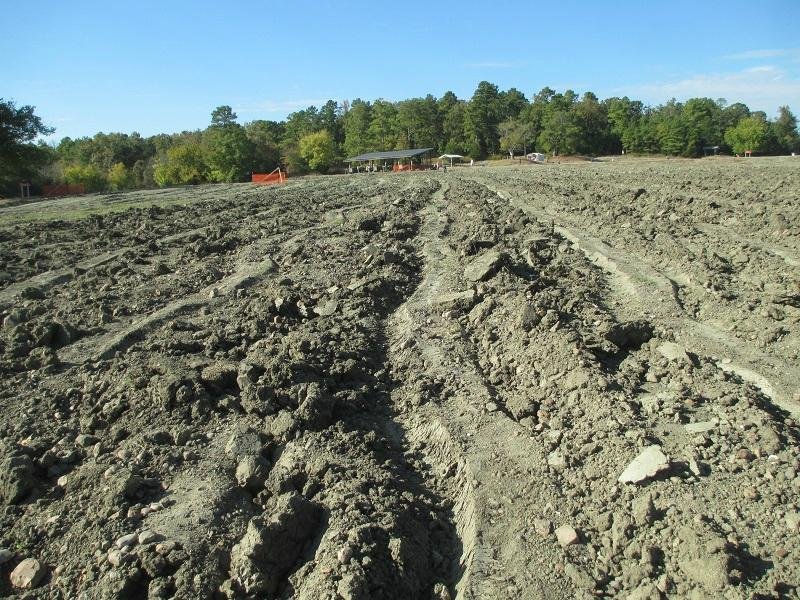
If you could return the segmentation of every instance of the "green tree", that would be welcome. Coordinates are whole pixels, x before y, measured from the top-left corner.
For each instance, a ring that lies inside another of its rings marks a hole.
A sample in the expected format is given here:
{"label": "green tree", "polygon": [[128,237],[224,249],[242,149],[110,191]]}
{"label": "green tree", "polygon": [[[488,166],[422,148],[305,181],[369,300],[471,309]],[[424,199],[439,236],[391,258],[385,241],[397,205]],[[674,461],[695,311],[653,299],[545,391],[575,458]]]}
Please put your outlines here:
{"label": "green tree", "polygon": [[235,122],[236,115],[230,111],[230,107],[223,106],[216,109],[212,114],[212,125],[203,133],[203,142],[208,168],[208,175],[211,181],[220,182],[243,181],[252,170],[254,162],[254,146],[248,137],[244,128]]}
{"label": "green tree", "polygon": [[513,87],[507,91],[500,93],[499,100],[501,118],[506,119],[518,117],[520,113],[528,104],[526,97],[522,92]]}
{"label": "green tree", "polygon": [[246,136],[251,143],[253,155],[252,170],[256,172],[270,172],[279,165],[281,156],[280,151],[280,142],[284,129],[281,124],[273,121],[258,120],[247,123],[244,127]]}
{"label": "green tree", "polygon": [[397,103],[397,115],[396,119],[398,136],[396,146],[400,148],[418,148],[427,147],[438,148],[438,144],[441,137],[441,125],[439,120],[437,103],[433,96],[429,95],[424,98],[414,98]]}
{"label": "green tree", "polygon": [[468,153],[468,146],[466,130],[467,110],[467,104],[463,101],[457,101],[443,114],[443,129],[442,134],[444,147],[443,148],[444,152],[454,154],[461,154]]}
{"label": "green tree", "polygon": [[335,149],[333,137],[326,129],[307,135],[300,140],[299,147],[299,154],[306,162],[309,168],[316,171],[324,173],[332,166],[335,156]]}
{"label": "green tree", "polygon": [[397,129],[397,109],[394,104],[382,99],[377,99],[372,103],[371,118],[368,131],[371,142],[373,148],[379,151],[384,151],[393,149],[394,143],[398,136]]}
{"label": "green tree", "polygon": [[521,152],[525,154],[535,138],[530,124],[519,119],[507,119],[499,124],[500,140],[500,147],[503,152],[511,152],[515,154]]}
{"label": "green tree", "polygon": [[51,153],[44,146],[32,143],[37,136],[51,134],[55,130],[44,125],[39,117],[34,114],[34,107],[27,105],[17,107],[14,101],[0,98],[0,192],[11,193],[18,192],[17,184],[22,180],[30,180],[38,173],[39,169],[51,160]]}
{"label": "green tree", "polygon": [[108,172],[107,177],[108,184],[111,190],[115,191],[125,189],[132,187],[133,178],[124,163],[120,162],[114,164]]}
{"label": "green tree", "polygon": [[798,135],[797,120],[795,116],[790,110],[788,106],[781,106],[779,109],[779,115],[771,125],[772,134],[779,147],[779,152],[788,153],[800,151],[800,135]]}
{"label": "green tree", "polygon": [[598,155],[609,151],[612,147],[610,143],[611,135],[608,116],[605,105],[600,103],[596,95],[590,92],[586,92],[580,101],[572,105],[573,120],[579,132],[575,150],[584,154]]}
{"label": "green tree", "polygon": [[757,115],[753,115],[740,120],[736,126],[726,131],[724,137],[726,142],[736,154],[741,154],[747,151],[757,152],[761,151],[766,140],[768,129],[768,124],[764,119]]}
{"label": "green tree", "polygon": [[208,181],[208,167],[206,163],[202,146],[197,143],[188,143],[174,146],[167,150],[165,157],[154,168],[154,180],[159,186],[196,184]]}
{"label": "green tree", "polygon": [[692,98],[684,104],[681,115],[686,136],[685,146],[682,153],[687,156],[701,156],[703,152],[703,147],[721,144],[723,140],[723,131],[721,130],[722,110],[718,103],[709,98]]}
{"label": "green tree", "polygon": [[723,108],[721,112],[720,122],[720,126],[723,133],[729,129],[735,127],[741,119],[750,116],[751,113],[748,107],[742,103],[734,103]]}
{"label": "green tree", "polygon": [[467,108],[466,128],[470,154],[480,158],[497,153],[499,149],[499,138],[498,125],[501,119],[501,108],[499,91],[497,86],[486,81],[482,81],[478,85]]}
{"label": "green tree", "polygon": [[343,146],[344,152],[348,157],[353,157],[368,151],[371,149],[371,142],[369,129],[371,120],[371,104],[360,99],[355,99],[344,117],[344,128],[345,138]]}
{"label": "green tree", "polygon": [[63,176],[66,183],[73,184],[84,185],[86,192],[93,192],[105,190],[108,183],[105,173],[96,166],[91,164],[74,164],[64,168]]}
{"label": "green tree", "polygon": [[212,126],[224,127],[235,124],[238,116],[233,111],[231,107],[227,105],[222,105],[214,109],[211,114],[211,120]]}
{"label": "green tree", "polygon": [[610,130],[610,150],[615,153],[622,150],[629,151],[641,151],[640,126],[644,111],[643,104],[639,101],[632,101],[627,96],[622,98],[610,98],[603,102],[606,108]]}
{"label": "green tree", "polygon": [[547,117],[542,130],[539,136],[539,144],[545,151],[550,152],[554,155],[563,154],[569,154],[575,151],[578,140],[579,130],[574,123],[569,112],[565,110],[556,110]]}

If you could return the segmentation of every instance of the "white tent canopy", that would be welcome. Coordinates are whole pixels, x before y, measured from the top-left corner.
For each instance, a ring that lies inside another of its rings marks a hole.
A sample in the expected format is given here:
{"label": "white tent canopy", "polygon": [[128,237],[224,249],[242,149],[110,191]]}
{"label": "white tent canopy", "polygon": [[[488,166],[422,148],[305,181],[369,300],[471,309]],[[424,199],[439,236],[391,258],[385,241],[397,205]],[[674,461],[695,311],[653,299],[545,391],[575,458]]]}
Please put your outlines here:
{"label": "white tent canopy", "polygon": [[450,159],[450,166],[452,166],[454,157],[460,159],[464,157],[462,155],[452,154],[444,154],[439,157],[439,159],[446,159],[444,158]]}

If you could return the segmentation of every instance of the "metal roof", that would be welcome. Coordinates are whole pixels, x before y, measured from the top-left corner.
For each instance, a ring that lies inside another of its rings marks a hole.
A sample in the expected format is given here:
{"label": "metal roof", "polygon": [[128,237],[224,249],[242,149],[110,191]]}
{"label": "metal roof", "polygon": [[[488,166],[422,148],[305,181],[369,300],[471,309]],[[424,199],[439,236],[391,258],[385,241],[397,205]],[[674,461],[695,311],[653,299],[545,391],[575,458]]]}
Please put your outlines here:
{"label": "metal roof", "polygon": [[358,156],[346,159],[344,162],[355,162],[385,159],[401,159],[414,157],[423,154],[432,150],[432,148],[417,148],[419,149],[398,150],[379,152],[372,152],[359,155]]}

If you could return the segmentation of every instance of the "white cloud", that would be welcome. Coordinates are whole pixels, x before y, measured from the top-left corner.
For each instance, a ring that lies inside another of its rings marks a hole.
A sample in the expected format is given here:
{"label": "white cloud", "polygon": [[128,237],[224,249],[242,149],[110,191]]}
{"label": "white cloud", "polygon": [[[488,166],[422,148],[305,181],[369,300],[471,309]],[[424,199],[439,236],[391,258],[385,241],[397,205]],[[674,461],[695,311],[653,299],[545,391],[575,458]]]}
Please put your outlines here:
{"label": "white cloud", "polygon": [[730,73],[718,73],[696,74],[685,79],[649,83],[621,88],[616,91],[654,103],[661,103],[673,97],[680,100],[696,97],[724,98],[729,102],[744,102],[753,110],[763,110],[769,115],[775,114],[780,105],[789,105],[795,113],[800,107],[800,78],[780,67],[772,65],[762,65]]}

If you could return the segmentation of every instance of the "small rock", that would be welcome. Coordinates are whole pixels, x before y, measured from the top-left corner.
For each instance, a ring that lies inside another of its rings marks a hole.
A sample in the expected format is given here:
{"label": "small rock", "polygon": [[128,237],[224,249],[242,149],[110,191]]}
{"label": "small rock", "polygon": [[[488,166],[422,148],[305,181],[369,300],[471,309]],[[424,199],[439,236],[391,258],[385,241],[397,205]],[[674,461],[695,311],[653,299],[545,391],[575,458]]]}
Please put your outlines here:
{"label": "small rock", "polygon": [[744,489],[743,494],[746,499],[754,501],[760,499],[760,494],[755,487],[748,487]]}
{"label": "small rock", "polygon": [[124,556],[120,549],[113,549],[108,552],[107,557],[107,561],[113,566],[117,567],[121,565],[123,561]]}
{"label": "small rock", "polygon": [[163,537],[151,530],[147,529],[139,533],[138,538],[138,544],[144,545],[158,541]]}
{"label": "small rock", "polygon": [[749,450],[745,448],[737,450],[736,457],[737,459],[747,461],[753,461],[754,457],[753,453]]}
{"label": "small rock", "polygon": [[595,581],[587,571],[571,563],[567,563],[564,568],[564,573],[571,578],[575,585],[580,589],[593,589],[595,586]]}
{"label": "small rock", "polygon": [[262,445],[258,433],[251,428],[245,427],[236,429],[234,434],[230,437],[225,447],[225,453],[238,460],[247,455],[259,455]]}
{"label": "small rock", "polygon": [[567,460],[565,456],[562,452],[558,451],[554,451],[549,454],[547,458],[547,462],[550,467],[556,471],[563,471],[567,466]]}
{"label": "small rock", "polygon": [[338,551],[337,555],[337,559],[340,564],[347,564],[352,558],[354,553],[353,549],[350,545],[346,545]]}
{"label": "small rock", "polygon": [[712,421],[705,421],[701,422],[689,423],[684,425],[684,431],[688,434],[692,435],[699,434],[707,432],[711,430],[715,427],[716,423]]}
{"label": "small rock", "polygon": [[491,250],[486,252],[474,260],[465,268],[464,273],[467,280],[475,282],[486,280],[494,274],[505,259],[505,255],[497,251]]}
{"label": "small rock", "polygon": [[569,525],[562,525],[555,530],[556,537],[560,545],[564,548],[579,543],[579,536],[575,529]]}
{"label": "small rock", "polygon": [[711,591],[722,591],[728,584],[730,580],[730,557],[724,553],[719,553],[706,557],[700,557],[695,559],[683,558],[678,560],[678,564],[681,570],[692,580],[702,585]]}
{"label": "small rock", "polygon": [[121,537],[116,540],[115,545],[119,548],[136,545],[138,542],[138,536],[135,532]]}
{"label": "small rock", "polygon": [[253,455],[243,457],[237,466],[235,474],[238,484],[256,494],[263,487],[267,472],[267,465],[265,459],[259,455],[253,456]]}
{"label": "small rock", "polygon": [[0,566],[10,561],[13,557],[13,553],[9,550],[5,548],[0,548]]}
{"label": "small rock", "polygon": [[665,342],[659,345],[657,349],[660,354],[669,360],[678,362],[691,363],[691,361],[685,349],[678,344],[671,342]]}
{"label": "small rock", "polygon": [[669,469],[670,464],[668,459],[661,450],[660,446],[654,445],[646,448],[630,463],[619,477],[618,481],[622,483],[640,483],[655,476],[660,473]]}
{"label": "small rock", "polygon": [[549,536],[552,530],[552,521],[545,519],[534,519],[534,529],[538,535],[545,538]]}
{"label": "small rock", "polygon": [[31,589],[37,586],[41,581],[46,571],[39,561],[33,558],[27,558],[17,565],[10,575],[11,584],[15,587],[25,589]]}
{"label": "small rock", "polygon": [[475,303],[477,299],[475,291],[470,289],[465,291],[457,292],[449,292],[440,294],[432,299],[431,303],[444,309],[458,309],[466,311],[470,309]]}
{"label": "small rock", "polygon": [[790,511],[785,516],[785,522],[788,528],[792,532],[796,532],[800,531],[800,511]]}
{"label": "small rock", "polygon": [[330,300],[326,302],[321,304],[314,307],[313,312],[320,316],[331,316],[337,313],[339,309],[339,305],[337,301],[333,300]]}
{"label": "small rock", "polygon": [[179,543],[172,540],[168,540],[163,542],[158,543],[155,548],[156,552],[161,555],[166,555],[180,547]]}
{"label": "small rock", "polygon": [[87,448],[96,444],[100,441],[98,437],[88,434],[81,434],[76,437],[76,444],[81,447]]}
{"label": "small rock", "polygon": [[637,525],[642,526],[653,522],[656,514],[656,510],[652,498],[651,494],[648,493],[634,500],[632,513],[634,520]]}
{"label": "small rock", "polygon": [[452,600],[452,597],[447,587],[443,583],[439,582],[440,583],[436,583],[433,589],[433,596],[434,600]]}

